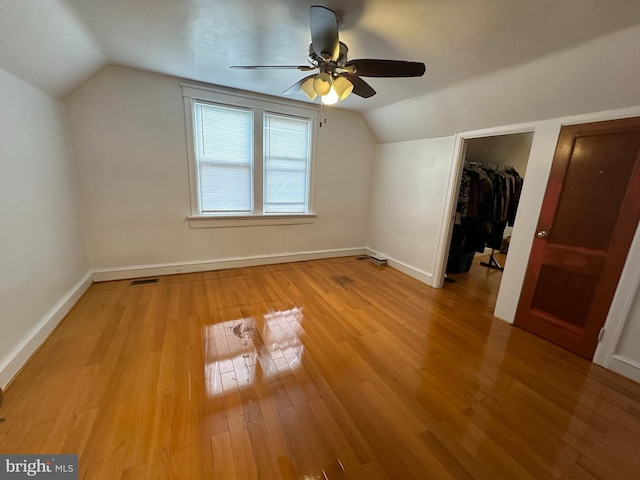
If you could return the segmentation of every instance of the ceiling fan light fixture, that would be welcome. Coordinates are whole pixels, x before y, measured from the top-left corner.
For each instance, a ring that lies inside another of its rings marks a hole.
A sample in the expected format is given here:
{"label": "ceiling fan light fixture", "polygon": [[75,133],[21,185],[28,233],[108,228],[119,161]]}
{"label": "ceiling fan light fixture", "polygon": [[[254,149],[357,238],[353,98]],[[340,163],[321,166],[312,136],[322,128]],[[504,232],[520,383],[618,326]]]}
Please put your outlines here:
{"label": "ceiling fan light fixture", "polygon": [[313,87],[314,83],[314,78],[309,78],[301,85],[301,89],[308,98],[312,101],[317,97],[317,93],[315,91]]}
{"label": "ceiling fan light fixture", "polygon": [[322,99],[324,103],[335,103],[334,96],[339,100],[344,100],[352,93],[362,98],[370,98],[377,93],[362,77],[382,77],[386,78],[421,77],[426,71],[424,63],[399,60],[373,59],[364,59],[348,60],[348,46],[339,40],[338,29],[338,18],[335,12],[329,8],[317,5],[311,5],[310,10],[311,43],[308,49],[308,65],[255,65],[231,66],[231,68],[260,69],[274,68],[281,69],[294,69],[306,72],[315,71],[319,72],[303,78],[284,91],[282,95],[293,95],[301,89],[312,102],[317,96],[323,97],[330,95],[328,99]]}
{"label": "ceiling fan light fixture", "polygon": [[321,72],[314,78],[313,83],[313,90],[319,95],[323,96],[328,95],[330,91],[333,83],[332,78],[330,74],[326,72]]}
{"label": "ceiling fan light fixture", "polygon": [[322,101],[323,104],[328,105],[332,105],[339,101],[339,96],[334,87],[335,86],[331,86],[329,92],[321,97]]}
{"label": "ceiling fan light fixture", "polygon": [[344,100],[350,95],[353,90],[354,86],[347,78],[343,77],[339,77],[334,80],[333,89],[337,95],[340,100]]}

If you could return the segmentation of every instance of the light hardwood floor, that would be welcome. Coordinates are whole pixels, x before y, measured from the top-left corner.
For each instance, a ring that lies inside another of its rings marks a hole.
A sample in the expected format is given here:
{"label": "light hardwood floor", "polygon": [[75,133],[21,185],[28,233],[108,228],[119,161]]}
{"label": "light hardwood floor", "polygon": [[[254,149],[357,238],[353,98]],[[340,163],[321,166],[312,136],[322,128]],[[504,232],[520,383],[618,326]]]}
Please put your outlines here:
{"label": "light hardwood floor", "polygon": [[395,270],[352,258],[335,259],[163,277],[156,284],[131,286],[129,280],[94,284],[6,391],[0,414],[0,453],[78,453],[81,479],[475,479],[640,479],[640,386],[491,316],[499,272],[478,267],[437,291]]}

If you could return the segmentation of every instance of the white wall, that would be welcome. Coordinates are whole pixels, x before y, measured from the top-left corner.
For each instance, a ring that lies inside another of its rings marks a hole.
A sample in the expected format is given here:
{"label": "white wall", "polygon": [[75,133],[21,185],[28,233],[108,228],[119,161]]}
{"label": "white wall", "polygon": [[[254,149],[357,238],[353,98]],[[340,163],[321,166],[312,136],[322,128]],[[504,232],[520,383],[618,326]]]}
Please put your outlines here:
{"label": "white wall", "polygon": [[479,129],[561,117],[637,105],[640,98],[640,49],[640,26],[637,25],[525,64],[462,82],[429,95],[375,110],[364,115],[365,119],[379,142],[384,143],[445,136]]}
{"label": "white wall", "polygon": [[[494,316],[513,323],[533,241],[560,130],[563,125],[585,123],[629,117],[640,116],[640,106],[630,108],[599,112],[584,115],[560,118],[531,124],[535,131],[523,189],[515,222],[513,233],[494,312]],[[605,325],[606,332],[594,355],[594,362],[640,382],[640,308],[637,300],[640,283],[640,229],[630,249]],[[513,126],[487,130],[486,134],[496,134],[497,130],[513,128]],[[479,132],[473,132],[474,137]]]}
{"label": "white wall", "polygon": [[513,166],[518,173],[524,177],[530,153],[533,136],[533,132],[526,132],[524,133],[491,136],[469,139],[466,144],[466,161],[476,161],[489,164],[504,165],[508,165]]}
{"label": "white wall", "polygon": [[447,137],[379,145],[373,186],[369,232],[369,248],[389,258],[392,265],[430,284],[432,278],[439,246],[439,239],[442,227],[448,180],[451,174],[452,158],[455,138]]}
{"label": "white wall", "polygon": [[504,270],[494,312],[494,316],[513,323],[533,241],[551,167],[561,125],[561,121],[556,121],[541,122],[536,125],[525,178],[512,233],[507,260],[504,266]]}
{"label": "white wall", "polygon": [[[390,155],[380,156],[378,168],[389,170],[388,164],[401,164],[403,147],[418,139],[427,150],[420,155],[436,154],[442,157],[460,158],[461,138],[509,133],[515,129],[536,129],[533,144],[502,282],[494,315],[509,322],[513,321],[558,134],[562,124],[595,121],[624,116],[640,115],[640,84],[636,80],[640,75],[640,25],[631,27],[521,65],[462,82],[432,94],[368,112],[365,119],[379,142],[384,144]],[[607,321],[605,339],[596,353],[595,362],[640,380],[640,330],[640,307],[630,306],[638,291],[640,272],[640,240],[632,248],[625,269],[632,273],[623,274]],[[370,244],[375,244],[385,253],[407,259],[410,264],[406,270],[423,269],[438,276],[443,255],[434,260],[432,253],[423,251],[425,245],[433,246],[434,237],[446,238],[446,226],[436,226],[436,231],[424,232],[424,219],[419,224],[405,214],[398,214],[396,229],[400,232],[412,232],[398,237],[375,230],[374,222],[384,217],[392,217],[385,204],[374,196],[371,215],[372,229]],[[458,138],[451,152],[443,151],[437,140],[441,137],[456,134]],[[450,190],[446,199],[432,199],[434,205],[446,204],[444,214],[434,210],[434,215],[448,218],[452,202]],[[452,174],[431,179],[435,184],[445,185],[458,173],[452,168]],[[395,194],[401,191],[401,184],[385,186],[386,191]],[[416,239],[421,233],[425,237],[422,245]],[[436,142],[431,148],[429,138]],[[403,237],[412,238],[409,243]],[[618,362],[623,357],[626,363]]]}
{"label": "white wall", "polygon": [[4,387],[64,314],[65,300],[77,294],[87,279],[88,267],[76,203],[76,188],[70,156],[64,115],[61,103],[8,73],[0,68],[0,181],[0,387]]}
{"label": "white wall", "polygon": [[[446,238],[448,212],[452,205],[455,189],[447,190],[447,186],[457,174],[453,164],[460,157],[463,139],[528,130],[535,130],[526,172],[526,178],[518,209],[509,251],[493,315],[508,322],[513,322],[533,240],[561,125],[592,122],[640,115],[640,106],[620,110],[598,112],[590,114],[461,133],[458,138],[448,137],[385,144],[378,147],[372,205],[369,245],[374,250],[399,261],[401,269],[430,284],[437,284],[437,279],[430,277],[438,272],[445,241],[438,243],[437,238]],[[631,248],[606,324],[607,333],[594,358],[595,362],[640,381],[640,304],[636,300],[640,287],[640,238],[636,238]],[[410,212],[401,212],[407,200],[415,205]],[[416,184],[424,185],[424,190]]]}
{"label": "white wall", "polygon": [[336,110],[328,110],[327,124],[318,130],[314,178],[314,209],[318,216],[316,223],[304,225],[190,229],[185,219],[189,212],[189,182],[182,92],[179,79],[120,67],[108,67],[65,100],[79,187],[79,202],[90,264],[94,269],[115,270],[138,266],[207,262],[229,259],[360,248],[366,245],[371,186],[375,154],[375,142],[363,119],[357,114]]}

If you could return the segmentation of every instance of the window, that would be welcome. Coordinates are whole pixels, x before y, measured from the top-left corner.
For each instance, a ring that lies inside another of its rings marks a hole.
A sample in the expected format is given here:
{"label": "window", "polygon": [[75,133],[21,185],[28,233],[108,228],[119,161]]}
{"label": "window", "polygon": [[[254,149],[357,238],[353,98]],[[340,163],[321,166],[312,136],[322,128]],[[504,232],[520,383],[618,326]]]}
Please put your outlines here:
{"label": "window", "polygon": [[195,102],[195,144],[199,183],[200,208],[202,213],[237,212],[252,212],[252,189],[253,155],[252,112],[247,109],[240,109]]}
{"label": "window", "polygon": [[264,213],[306,213],[308,196],[309,146],[311,123],[309,119],[303,119],[286,117],[265,113],[264,121]]}
{"label": "window", "polygon": [[189,160],[191,203],[190,223],[191,227],[310,223],[316,217],[311,210],[311,168],[315,122],[317,115],[317,108],[237,94],[183,85],[188,136],[193,140],[189,142]]}

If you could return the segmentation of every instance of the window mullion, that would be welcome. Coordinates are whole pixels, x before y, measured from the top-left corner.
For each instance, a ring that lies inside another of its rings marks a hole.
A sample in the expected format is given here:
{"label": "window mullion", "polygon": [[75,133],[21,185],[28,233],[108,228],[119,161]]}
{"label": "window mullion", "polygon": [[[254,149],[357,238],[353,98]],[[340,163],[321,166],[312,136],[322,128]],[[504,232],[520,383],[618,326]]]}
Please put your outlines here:
{"label": "window mullion", "polygon": [[258,109],[253,109],[254,119],[254,128],[253,137],[254,141],[253,170],[253,214],[264,214],[263,202],[264,172],[264,110]]}

